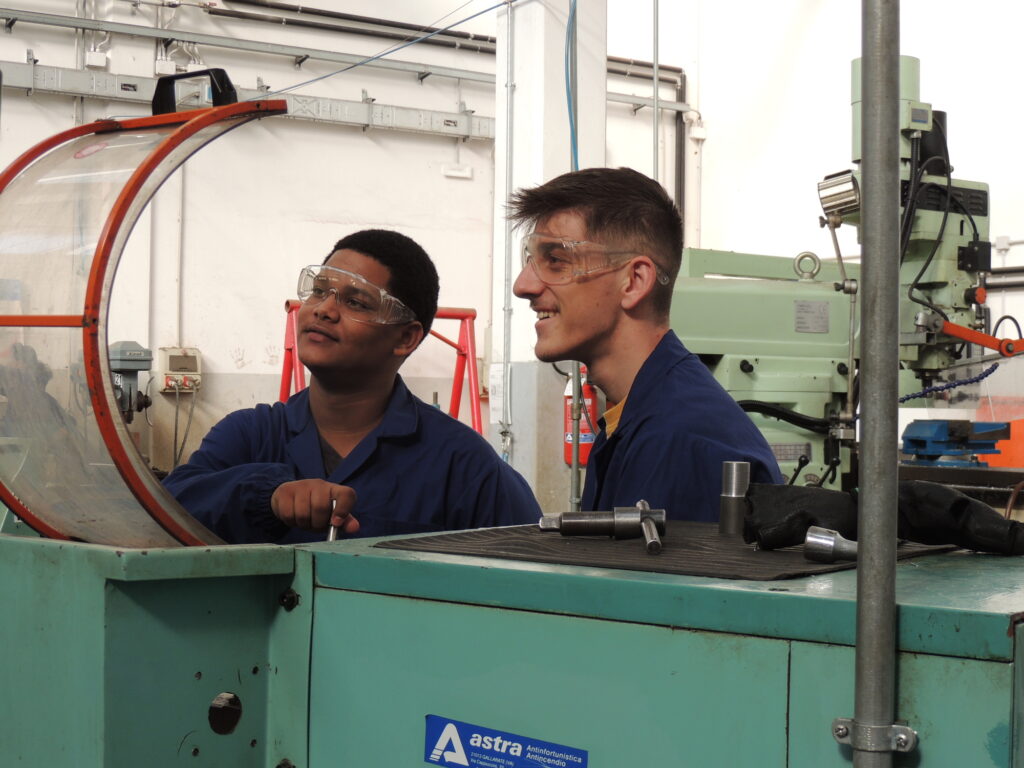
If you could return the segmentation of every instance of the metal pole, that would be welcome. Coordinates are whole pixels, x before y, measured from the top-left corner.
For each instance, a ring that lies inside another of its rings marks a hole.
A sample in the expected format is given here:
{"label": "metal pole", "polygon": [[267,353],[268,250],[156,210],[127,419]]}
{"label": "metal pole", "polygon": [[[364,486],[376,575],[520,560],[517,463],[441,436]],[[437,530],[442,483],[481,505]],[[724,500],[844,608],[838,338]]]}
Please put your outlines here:
{"label": "metal pole", "polygon": [[582,407],[582,390],[581,367],[579,361],[574,361],[572,365],[572,411],[571,415],[572,435],[570,488],[570,512],[580,512],[582,496],[580,442]]}
{"label": "metal pole", "polygon": [[[80,29],[75,31],[75,50],[76,68],[80,71],[85,69],[85,31]],[[73,103],[73,120],[75,125],[81,125],[85,122],[84,113],[84,97],[79,96],[74,98]],[[85,18],[87,12],[86,5],[86,0],[76,0],[76,17]]]}
{"label": "metal pole", "polygon": [[660,85],[659,70],[659,0],[653,0],[653,76],[652,81],[653,105],[652,109],[653,115],[653,147],[652,170],[651,178],[657,181],[659,177],[659,128],[660,118],[659,89]]}
{"label": "metal pole", "polygon": [[[506,463],[512,462],[512,414],[511,403],[512,391],[511,342],[512,320],[513,252],[512,248],[513,230],[511,222],[506,218],[505,223],[503,325],[502,383],[501,456]],[[513,188],[514,89],[514,14],[513,5],[510,1],[506,7],[507,18],[506,105],[505,199],[510,200]]]}
{"label": "metal pole", "polygon": [[[579,512],[581,507],[581,485],[580,438],[581,401],[582,395],[580,362],[574,361],[572,367],[572,402],[571,425],[572,441],[570,479],[570,511]],[[577,34],[577,15],[571,11],[568,23],[570,27],[568,38],[571,42],[569,81],[572,97],[569,107],[572,111],[571,125],[575,127],[577,138],[579,133],[578,110]],[[578,154],[571,153],[570,162],[572,171],[578,171]]]}
{"label": "metal pole", "polygon": [[[895,599],[897,484],[897,392],[899,304],[899,155],[898,105],[899,83],[899,0],[862,0],[863,116],[863,252],[862,373],[861,463],[857,585],[857,612],[854,735],[873,727],[892,727],[894,720],[895,696]],[[870,751],[854,739],[854,767],[859,768],[891,768],[892,751]]]}
{"label": "metal pole", "polygon": [[[685,164],[686,140],[685,134],[686,126],[681,112],[675,112],[675,198],[676,205],[684,214]],[[676,100],[685,103],[686,99],[686,74],[682,73],[676,91]],[[684,241],[683,246],[688,247],[689,243]]]}

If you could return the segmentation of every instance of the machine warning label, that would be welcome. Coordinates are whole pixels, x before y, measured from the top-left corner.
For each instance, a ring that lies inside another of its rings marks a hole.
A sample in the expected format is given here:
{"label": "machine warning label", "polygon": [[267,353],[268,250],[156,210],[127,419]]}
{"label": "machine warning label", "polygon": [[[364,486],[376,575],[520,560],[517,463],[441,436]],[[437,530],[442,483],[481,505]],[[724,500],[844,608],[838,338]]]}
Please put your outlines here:
{"label": "machine warning label", "polygon": [[462,766],[466,768],[586,768],[588,761],[587,751],[467,723],[435,715],[427,715],[425,719],[425,748],[424,759],[427,764],[446,766]]}
{"label": "machine warning label", "polygon": [[821,301],[794,300],[795,331],[799,333],[829,333],[829,302]]}

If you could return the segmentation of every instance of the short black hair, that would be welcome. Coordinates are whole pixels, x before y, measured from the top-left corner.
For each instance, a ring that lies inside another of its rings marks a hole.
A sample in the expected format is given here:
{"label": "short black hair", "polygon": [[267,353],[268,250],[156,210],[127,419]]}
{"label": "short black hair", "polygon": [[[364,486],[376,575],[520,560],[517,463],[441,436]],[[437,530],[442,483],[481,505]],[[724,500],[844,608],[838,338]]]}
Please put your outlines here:
{"label": "short black hair", "polygon": [[520,189],[511,196],[508,207],[508,218],[516,223],[533,225],[559,212],[568,211],[576,212],[584,219],[588,237],[598,240],[611,238],[619,241],[618,245],[646,252],[670,278],[668,285],[656,284],[653,295],[655,307],[660,314],[667,316],[671,301],[673,286],[680,267],[682,254],[682,220],[679,210],[663,187],[651,178],[629,168],[589,168],[563,174],[533,189]]}
{"label": "short black hair", "polygon": [[325,259],[325,263],[334,252],[347,249],[358,252],[379,262],[390,271],[390,281],[387,290],[409,308],[423,327],[425,335],[429,332],[436,313],[439,290],[439,280],[435,266],[423,248],[411,238],[394,231],[379,229],[369,229],[353,233],[339,240]]}

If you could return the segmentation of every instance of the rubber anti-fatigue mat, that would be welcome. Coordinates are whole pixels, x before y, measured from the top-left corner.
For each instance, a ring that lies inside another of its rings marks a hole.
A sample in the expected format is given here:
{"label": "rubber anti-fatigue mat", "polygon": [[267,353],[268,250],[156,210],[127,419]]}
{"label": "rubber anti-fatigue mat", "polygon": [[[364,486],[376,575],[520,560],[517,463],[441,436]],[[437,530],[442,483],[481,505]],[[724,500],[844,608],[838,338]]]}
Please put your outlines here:
{"label": "rubber anti-fatigue mat", "polygon": [[[800,547],[768,551],[755,549],[738,538],[719,537],[716,523],[668,521],[662,552],[657,555],[647,555],[642,539],[615,540],[604,537],[564,537],[556,532],[543,532],[535,525],[472,530],[380,542],[375,546],[383,548],[507,559],[554,564],[574,565],[732,579],[759,580],[778,580],[854,568],[854,562],[826,564],[807,561]],[[907,543],[899,546],[897,555],[900,559],[952,550],[952,546],[929,546]]]}

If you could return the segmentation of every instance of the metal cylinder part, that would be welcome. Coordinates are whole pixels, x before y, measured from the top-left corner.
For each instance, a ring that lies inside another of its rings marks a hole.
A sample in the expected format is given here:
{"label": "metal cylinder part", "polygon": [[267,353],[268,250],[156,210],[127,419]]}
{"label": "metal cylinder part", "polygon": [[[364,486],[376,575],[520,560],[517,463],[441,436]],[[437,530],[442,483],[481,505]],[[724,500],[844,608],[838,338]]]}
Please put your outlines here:
{"label": "metal cylinder part", "polygon": [[725,461],[722,466],[722,496],[737,497],[745,497],[749,487],[750,469],[750,462],[738,461]]}
{"label": "metal cylinder part", "polygon": [[733,461],[723,462],[722,481],[722,492],[720,500],[719,521],[719,534],[723,536],[738,536],[742,534],[744,520],[747,509],[746,494],[749,487],[750,467],[749,462]]}
{"label": "metal cylinder part", "polygon": [[639,500],[634,507],[616,507],[613,512],[614,522],[614,531],[612,535],[617,539],[626,538],[635,538],[645,534],[644,521],[649,520],[653,524],[655,531],[661,533],[665,533],[666,513],[664,509],[652,510],[646,500]]}
{"label": "metal cylinder part", "polygon": [[[643,535],[643,522],[648,519],[653,525],[656,532],[665,534],[666,512],[662,509],[652,510],[646,501],[641,500],[634,507],[617,507],[612,511],[584,511],[563,513],[557,517],[558,523],[557,528],[563,536],[607,536],[619,539],[637,538]],[[556,526],[542,518],[541,530],[554,530]]]}
{"label": "metal cylinder part", "polygon": [[641,526],[646,545],[646,550],[648,554],[659,554],[662,548],[662,544],[655,523],[651,517],[647,516],[641,518]]}
{"label": "metal cylinder part", "polygon": [[563,513],[560,517],[559,531],[564,536],[586,535],[591,536],[613,536],[615,532],[615,514],[607,511],[574,511],[567,513]]}
{"label": "metal cylinder part", "polygon": [[807,560],[825,563],[831,563],[841,560],[855,561],[857,557],[857,543],[844,538],[836,531],[812,525],[807,532],[804,545],[804,555]]}

